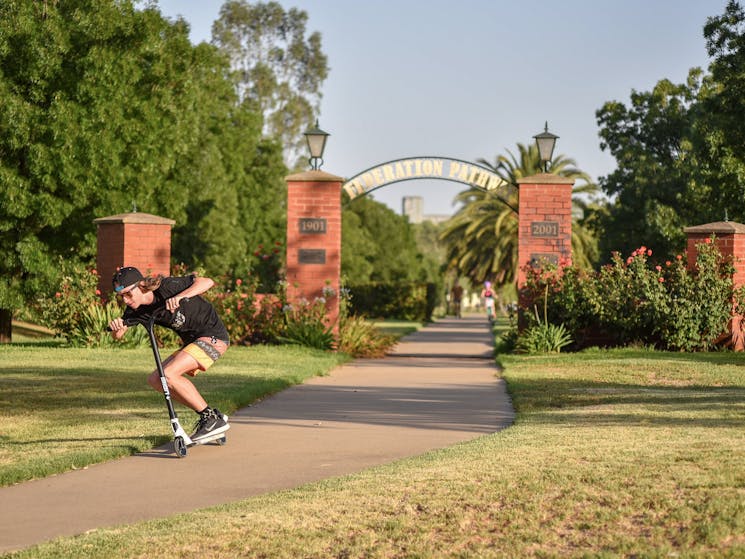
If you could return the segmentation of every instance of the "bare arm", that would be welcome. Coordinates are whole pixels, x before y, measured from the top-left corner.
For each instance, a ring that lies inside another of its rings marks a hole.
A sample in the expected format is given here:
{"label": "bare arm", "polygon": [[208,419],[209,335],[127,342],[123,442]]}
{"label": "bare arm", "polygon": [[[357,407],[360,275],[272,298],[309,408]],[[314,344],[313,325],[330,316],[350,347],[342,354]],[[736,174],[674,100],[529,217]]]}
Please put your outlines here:
{"label": "bare arm", "polygon": [[166,300],[166,307],[169,311],[174,312],[179,307],[181,299],[193,297],[201,294],[207,291],[214,286],[214,282],[212,279],[205,277],[196,277],[191,286],[174,296]]}

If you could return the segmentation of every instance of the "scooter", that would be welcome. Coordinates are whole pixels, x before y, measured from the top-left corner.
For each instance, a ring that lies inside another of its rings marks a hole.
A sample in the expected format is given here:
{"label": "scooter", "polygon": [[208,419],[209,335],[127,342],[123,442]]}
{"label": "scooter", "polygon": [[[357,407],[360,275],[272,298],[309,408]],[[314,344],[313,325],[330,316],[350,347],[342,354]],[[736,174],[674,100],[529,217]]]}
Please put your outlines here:
{"label": "scooter", "polygon": [[148,321],[143,321],[135,319],[128,319],[123,322],[127,326],[134,326],[141,323],[147,332],[161,383],[174,435],[173,447],[178,458],[185,458],[187,454],[187,448],[196,444],[203,445],[214,441],[219,445],[223,445],[228,441],[224,432],[218,434],[212,437],[204,438],[194,442],[184,430],[180,423],[172,402],[169,389],[156,339],[154,332],[154,327],[156,315],[158,311],[155,310]]}

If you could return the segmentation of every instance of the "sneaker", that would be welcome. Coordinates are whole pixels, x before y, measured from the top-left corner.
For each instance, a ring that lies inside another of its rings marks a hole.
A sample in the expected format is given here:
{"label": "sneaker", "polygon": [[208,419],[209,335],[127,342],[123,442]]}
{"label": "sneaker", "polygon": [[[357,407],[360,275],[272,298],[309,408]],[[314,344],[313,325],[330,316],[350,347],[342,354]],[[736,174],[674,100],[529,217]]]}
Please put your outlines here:
{"label": "sneaker", "polygon": [[200,416],[193,433],[190,437],[193,441],[198,441],[205,438],[213,437],[228,430],[230,427],[227,421],[228,417],[222,414],[219,410],[215,408]]}

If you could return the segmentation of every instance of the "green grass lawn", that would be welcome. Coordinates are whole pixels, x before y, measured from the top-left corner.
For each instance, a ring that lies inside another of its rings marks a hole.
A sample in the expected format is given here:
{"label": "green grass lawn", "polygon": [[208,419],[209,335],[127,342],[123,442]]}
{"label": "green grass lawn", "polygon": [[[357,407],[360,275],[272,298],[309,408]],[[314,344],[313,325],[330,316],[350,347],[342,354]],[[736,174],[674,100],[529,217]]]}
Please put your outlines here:
{"label": "green grass lawn", "polygon": [[[518,414],[511,428],[451,447],[356,474],[165,519],[92,532],[19,552],[13,557],[198,557],[372,557],[376,558],[437,557],[745,557],[745,354],[723,353],[685,354],[630,350],[594,351],[573,354],[498,357]],[[108,401],[109,406],[136,415],[141,396],[132,394],[129,403],[118,403],[125,391]],[[75,366],[84,381],[102,373],[87,358]],[[140,375],[146,359],[126,365]],[[45,373],[37,369],[33,374],[43,379]],[[31,408],[29,423],[38,414]]]}
{"label": "green grass lawn", "polygon": [[[55,341],[0,345],[0,486],[48,475],[147,450],[171,440],[172,433],[163,396],[152,390],[146,383],[146,377],[155,367],[150,348],[108,350],[63,348]],[[210,404],[229,414],[241,407],[313,376],[324,374],[345,360],[344,356],[295,346],[232,347],[209,371],[199,375],[194,382]],[[185,429],[189,430],[196,416],[192,411],[175,404]],[[173,350],[164,350],[164,357]]]}

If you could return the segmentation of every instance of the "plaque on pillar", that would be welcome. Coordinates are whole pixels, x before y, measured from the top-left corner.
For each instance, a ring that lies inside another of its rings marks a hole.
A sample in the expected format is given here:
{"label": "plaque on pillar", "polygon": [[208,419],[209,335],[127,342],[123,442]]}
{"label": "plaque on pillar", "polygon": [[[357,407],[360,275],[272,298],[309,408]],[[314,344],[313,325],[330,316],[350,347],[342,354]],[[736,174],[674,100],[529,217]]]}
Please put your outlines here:
{"label": "plaque on pillar", "polygon": [[298,262],[301,264],[326,264],[326,249],[299,249],[298,256]]}
{"label": "plaque on pillar", "polygon": [[532,253],[530,256],[530,265],[534,267],[540,266],[542,264],[547,263],[553,265],[558,265],[559,258],[557,254],[547,253]]}
{"label": "plaque on pillar", "polygon": [[327,220],[324,218],[298,218],[298,229],[301,234],[326,234],[327,230]]}
{"label": "plaque on pillar", "polygon": [[536,237],[559,237],[559,223],[555,221],[545,221],[543,222],[531,222],[531,236]]}

